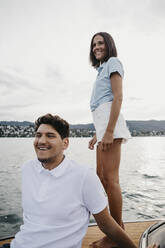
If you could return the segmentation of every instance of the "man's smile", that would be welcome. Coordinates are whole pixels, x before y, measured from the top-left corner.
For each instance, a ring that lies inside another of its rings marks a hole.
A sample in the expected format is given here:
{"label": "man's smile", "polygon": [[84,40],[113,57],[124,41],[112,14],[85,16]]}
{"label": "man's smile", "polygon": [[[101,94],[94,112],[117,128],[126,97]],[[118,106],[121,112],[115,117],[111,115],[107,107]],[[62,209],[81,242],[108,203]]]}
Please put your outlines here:
{"label": "man's smile", "polygon": [[37,147],[38,150],[46,151],[50,149],[50,147]]}

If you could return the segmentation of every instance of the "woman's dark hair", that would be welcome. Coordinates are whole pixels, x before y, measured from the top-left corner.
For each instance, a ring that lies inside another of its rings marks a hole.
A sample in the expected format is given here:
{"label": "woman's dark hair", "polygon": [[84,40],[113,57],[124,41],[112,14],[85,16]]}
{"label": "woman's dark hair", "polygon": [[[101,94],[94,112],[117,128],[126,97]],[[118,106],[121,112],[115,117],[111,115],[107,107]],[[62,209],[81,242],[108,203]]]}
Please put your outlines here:
{"label": "woman's dark hair", "polygon": [[46,115],[39,117],[35,122],[35,130],[36,132],[41,124],[46,124],[50,125],[58,132],[62,139],[68,137],[69,137],[69,126],[68,122],[64,120],[58,116],[56,115],[54,116],[50,114],[46,114]]}
{"label": "woman's dark hair", "polygon": [[95,34],[92,38],[90,46],[90,57],[89,55],[90,61],[93,67],[97,68],[100,64],[100,61],[96,59],[95,55],[93,53],[93,40],[95,37],[95,36],[99,35],[103,37],[105,44],[107,52],[106,57],[105,56],[104,61],[106,61],[111,57],[117,57],[117,51],[115,43],[112,37],[109,33],[103,32],[99,32]]}

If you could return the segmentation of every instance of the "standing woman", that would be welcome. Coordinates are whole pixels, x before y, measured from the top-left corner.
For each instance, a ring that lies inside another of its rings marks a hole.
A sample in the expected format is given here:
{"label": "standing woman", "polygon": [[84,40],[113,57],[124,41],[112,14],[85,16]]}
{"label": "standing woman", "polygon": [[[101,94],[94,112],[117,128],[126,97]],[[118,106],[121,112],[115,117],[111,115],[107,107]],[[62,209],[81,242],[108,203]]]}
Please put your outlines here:
{"label": "standing woman", "polygon": [[108,197],[110,212],[112,216],[120,226],[124,228],[122,220],[122,196],[119,181],[119,170],[121,151],[121,144],[131,137],[122,114],[120,113],[123,95],[122,94],[122,79],[124,74],[123,67],[117,56],[117,50],[113,39],[110,34],[103,32],[99,32],[94,35],[91,41],[90,50],[90,61],[93,67],[97,69],[98,72],[96,80],[94,85],[90,103],[96,134],[89,142],[89,149],[93,149],[97,141],[97,173],[103,185]]}

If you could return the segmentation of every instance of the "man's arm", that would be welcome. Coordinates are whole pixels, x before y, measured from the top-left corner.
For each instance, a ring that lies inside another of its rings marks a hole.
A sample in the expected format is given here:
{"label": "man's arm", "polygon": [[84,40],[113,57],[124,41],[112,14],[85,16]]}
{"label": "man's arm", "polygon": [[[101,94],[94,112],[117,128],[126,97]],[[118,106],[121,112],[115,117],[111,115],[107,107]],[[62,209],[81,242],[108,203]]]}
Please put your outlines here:
{"label": "man's arm", "polygon": [[136,248],[135,244],[133,242],[122,228],[116,223],[114,219],[110,216],[107,208],[104,209],[104,210],[97,214],[93,214],[94,217],[98,225],[102,232],[104,232],[108,237],[109,238],[116,242],[116,244],[123,248]]}

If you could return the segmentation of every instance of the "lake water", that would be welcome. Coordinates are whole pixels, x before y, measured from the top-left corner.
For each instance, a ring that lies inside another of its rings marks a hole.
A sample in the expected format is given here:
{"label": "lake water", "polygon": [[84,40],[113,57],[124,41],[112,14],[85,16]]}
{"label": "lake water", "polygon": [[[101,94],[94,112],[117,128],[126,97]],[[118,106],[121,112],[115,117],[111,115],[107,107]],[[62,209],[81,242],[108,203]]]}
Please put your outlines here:
{"label": "lake water", "polygon": [[[126,144],[122,145],[122,155],[120,171],[120,180],[123,196],[123,218],[125,221],[155,218],[165,218],[165,195],[164,191],[165,187],[165,137],[137,137],[132,139]],[[0,158],[0,238],[13,235],[17,232],[22,221],[21,196],[21,179],[20,175],[21,169],[21,165],[27,160],[32,159],[35,155],[32,145],[33,143],[33,138],[0,138],[0,145],[1,149]],[[65,154],[70,158],[80,162],[85,166],[88,165],[95,170],[96,164],[95,151],[91,151],[87,148],[88,142],[90,138],[70,138],[70,145]]]}

